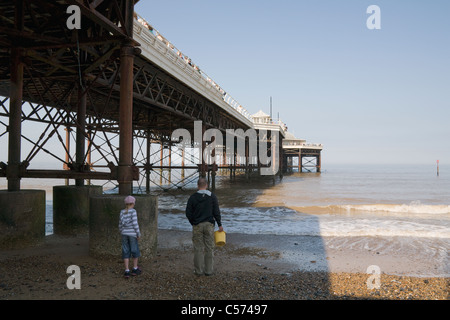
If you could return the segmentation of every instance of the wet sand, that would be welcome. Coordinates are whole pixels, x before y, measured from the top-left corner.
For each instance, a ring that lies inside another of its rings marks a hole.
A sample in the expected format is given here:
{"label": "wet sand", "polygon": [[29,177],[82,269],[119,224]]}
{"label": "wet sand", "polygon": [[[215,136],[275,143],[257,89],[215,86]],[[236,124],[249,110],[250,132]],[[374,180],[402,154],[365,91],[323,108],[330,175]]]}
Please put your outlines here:
{"label": "wet sand", "polygon": [[[418,273],[433,269],[436,274],[442,273],[440,262],[427,262],[402,256],[356,247],[346,249],[336,244],[339,239],[323,239],[319,237],[305,237],[262,235],[227,234],[227,246],[215,250],[215,272],[213,276],[197,276],[193,274],[191,232],[159,230],[157,256],[141,259],[140,265],[143,270],[141,275],[127,279],[123,279],[123,263],[120,258],[98,259],[88,255],[88,236],[70,237],[48,236],[44,242],[32,248],[17,250],[1,250],[0,255],[0,300],[45,299],[95,299],[108,300],[112,299],[191,300],[320,300],[361,299],[429,299],[447,300],[449,296],[449,276],[410,276],[411,272]],[[81,290],[69,290],[65,284],[69,276],[66,272],[68,266],[75,264],[81,268]],[[370,290],[366,283],[370,276],[366,268],[371,265],[377,265],[381,268],[380,287]]]}

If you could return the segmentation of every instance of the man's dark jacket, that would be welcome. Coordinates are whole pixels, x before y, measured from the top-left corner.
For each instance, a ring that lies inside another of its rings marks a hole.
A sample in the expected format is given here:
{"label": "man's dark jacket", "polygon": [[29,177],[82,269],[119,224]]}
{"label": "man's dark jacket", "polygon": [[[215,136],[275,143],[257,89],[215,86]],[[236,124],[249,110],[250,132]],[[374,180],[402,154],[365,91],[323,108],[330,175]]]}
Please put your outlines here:
{"label": "man's dark jacket", "polygon": [[215,220],[220,228],[221,224],[221,216],[218,201],[216,195],[207,190],[200,190],[190,196],[186,208],[186,216],[191,224],[192,225],[196,225],[202,222],[208,221],[214,224]]}

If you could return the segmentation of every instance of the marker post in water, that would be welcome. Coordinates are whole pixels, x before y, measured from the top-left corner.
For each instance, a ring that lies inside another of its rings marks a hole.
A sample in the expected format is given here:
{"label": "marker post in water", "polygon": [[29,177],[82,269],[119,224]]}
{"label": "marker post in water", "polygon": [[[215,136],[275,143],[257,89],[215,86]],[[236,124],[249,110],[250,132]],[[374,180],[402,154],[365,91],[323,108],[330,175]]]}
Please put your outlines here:
{"label": "marker post in water", "polygon": [[439,160],[437,160],[437,176],[439,176]]}

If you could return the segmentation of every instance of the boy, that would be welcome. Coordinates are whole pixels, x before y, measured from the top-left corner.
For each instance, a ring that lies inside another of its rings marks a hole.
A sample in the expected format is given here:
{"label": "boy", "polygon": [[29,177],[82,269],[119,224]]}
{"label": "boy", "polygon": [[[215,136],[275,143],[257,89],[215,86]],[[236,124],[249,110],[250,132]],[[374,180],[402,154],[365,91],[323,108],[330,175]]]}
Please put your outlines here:
{"label": "boy", "polygon": [[[124,260],[125,270],[124,277],[128,279],[130,275],[135,276],[141,274],[141,270],[138,266],[138,259],[140,256],[138,241],[140,237],[140,231],[137,218],[137,213],[134,207],[136,201],[134,197],[128,195],[125,199],[125,209],[121,210],[120,214],[119,223],[119,229],[121,233],[122,237],[122,257]],[[133,268],[130,273],[129,266],[129,260],[131,256],[133,259]]]}

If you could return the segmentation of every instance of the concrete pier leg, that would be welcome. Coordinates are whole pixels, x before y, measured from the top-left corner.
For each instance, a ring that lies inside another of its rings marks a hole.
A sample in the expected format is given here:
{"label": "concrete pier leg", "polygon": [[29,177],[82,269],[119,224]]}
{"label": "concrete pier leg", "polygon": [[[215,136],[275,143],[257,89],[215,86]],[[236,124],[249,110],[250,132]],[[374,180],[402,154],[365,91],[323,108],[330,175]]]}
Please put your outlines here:
{"label": "concrete pier leg", "polygon": [[[89,254],[94,257],[110,256],[121,257],[121,236],[118,227],[120,211],[125,207],[124,202],[125,196],[117,195],[103,195],[101,196],[91,196],[90,201],[89,226]],[[155,255],[157,247],[157,214],[158,202],[156,196],[146,195],[134,195],[136,202],[135,208],[138,215],[138,221],[141,233],[139,244],[141,255],[141,259],[145,259]]]}
{"label": "concrete pier leg", "polygon": [[61,235],[68,235],[87,234],[89,231],[89,204],[90,196],[98,195],[98,196],[102,194],[102,186],[53,186],[53,217],[54,233]]}
{"label": "concrete pier leg", "polygon": [[0,248],[17,248],[24,247],[35,244],[44,239],[45,235],[45,227],[46,199],[44,190],[30,190],[12,191],[0,190]]}

